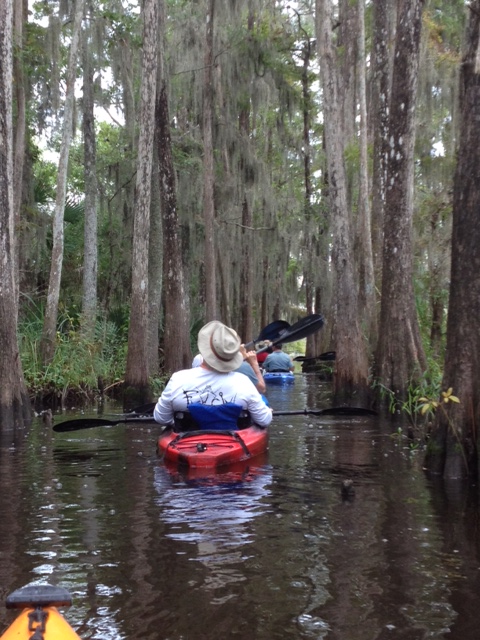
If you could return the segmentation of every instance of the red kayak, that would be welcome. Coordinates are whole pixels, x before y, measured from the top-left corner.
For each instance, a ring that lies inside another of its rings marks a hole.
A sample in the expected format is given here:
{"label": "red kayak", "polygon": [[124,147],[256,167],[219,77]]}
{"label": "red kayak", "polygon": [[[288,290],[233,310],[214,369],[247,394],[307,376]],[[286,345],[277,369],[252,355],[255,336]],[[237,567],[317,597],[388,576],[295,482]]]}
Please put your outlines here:
{"label": "red kayak", "polygon": [[266,452],[268,445],[268,430],[257,426],[251,426],[241,429],[211,430],[207,429],[191,430],[183,432],[177,432],[171,429],[166,430],[159,436],[157,450],[163,456],[165,461],[190,468],[206,468],[215,469],[254,458]]}

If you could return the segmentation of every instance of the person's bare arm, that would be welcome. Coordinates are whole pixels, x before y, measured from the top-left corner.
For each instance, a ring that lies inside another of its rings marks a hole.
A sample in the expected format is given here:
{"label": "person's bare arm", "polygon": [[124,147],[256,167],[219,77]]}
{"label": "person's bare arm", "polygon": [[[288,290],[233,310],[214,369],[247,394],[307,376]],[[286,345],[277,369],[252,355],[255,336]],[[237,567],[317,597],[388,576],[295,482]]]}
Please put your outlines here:
{"label": "person's bare arm", "polygon": [[241,351],[244,359],[249,363],[253,370],[257,379],[257,383],[256,385],[257,389],[261,394],[265,393],[266,389],[266,385],[261,371],[258,363],[255,350],[246,351],[242,344]]}

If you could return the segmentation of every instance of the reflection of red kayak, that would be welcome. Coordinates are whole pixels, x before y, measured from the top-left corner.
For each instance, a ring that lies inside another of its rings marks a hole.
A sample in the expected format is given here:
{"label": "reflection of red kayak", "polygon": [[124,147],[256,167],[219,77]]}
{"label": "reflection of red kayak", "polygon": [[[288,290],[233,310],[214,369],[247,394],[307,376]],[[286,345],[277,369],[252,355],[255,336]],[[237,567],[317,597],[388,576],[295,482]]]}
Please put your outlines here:
{"label": "reflection of red kayak", "polygon": [[268,454],[266,451],[251,459],[233,463],[221,468],[197,467],[188,467],[165,459],[163,463],[169,474],[176,480],[180,480],[193,481],[201,485],[231,485],[240,482],[247,482],[265,474],[265,467],[268,461]]}
{"label": "reflection of red kayak", "polygon": [[178,432],[171,430],[164,431],[159,437],[157,446],[159,454],[164,456],[165,461],[193,468],[218,468],[252,459],[266,451],[268,447],[268,429],[252,426],[241,429],[223,430],[211,430],[205,429],[192,431]]}
{"label": "reflection of red kayak", "polygon": [[14,608],[22,610],[20,614],[0,638],[0,640],[26,640],[39,637],[43,640],[81,640],[73,629],[55,607],[71,605],[71,596],[65,589],[47,584],[39,584],[37,585],[28,585],[14,592],[7,597],[6,608]]}

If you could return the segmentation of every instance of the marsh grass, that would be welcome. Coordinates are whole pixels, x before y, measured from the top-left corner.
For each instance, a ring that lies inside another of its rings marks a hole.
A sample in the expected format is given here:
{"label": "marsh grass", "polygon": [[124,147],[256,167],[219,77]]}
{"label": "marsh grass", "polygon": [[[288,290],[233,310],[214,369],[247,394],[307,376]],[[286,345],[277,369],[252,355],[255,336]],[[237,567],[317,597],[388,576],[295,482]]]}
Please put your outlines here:
{"label": "marsh grass", "polygon": [[40,344],[43,322],[43,315],[38,308],[19,323],[19,346],[25,380],[31,398],[42,401],[50,405],[63,405],[68,399],[89,402],[102,393],[107,386],[113,387],[121,380],[125,370],[127,345],[123,328],[108,320],[98,320],[92,333],[87,335],[80,330],[79,318],[74,315],[63,313],[59,319],[56,341],[55,355],[51,363],[44,367],[40,358]]}

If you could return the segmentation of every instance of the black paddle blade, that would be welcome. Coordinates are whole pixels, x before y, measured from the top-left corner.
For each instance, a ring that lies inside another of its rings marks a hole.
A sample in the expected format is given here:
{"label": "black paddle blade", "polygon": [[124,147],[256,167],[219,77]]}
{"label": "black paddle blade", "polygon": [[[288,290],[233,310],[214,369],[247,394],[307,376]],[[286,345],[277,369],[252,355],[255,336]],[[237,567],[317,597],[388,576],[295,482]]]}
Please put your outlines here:
{"label": "black paddle blade", "polygon": [[291,342],[302,339],[312,334],[321,329],[324,325],[324,319],[322,315],[318,314],[312,314],[304,318],[292,325],[277,339],[277,343],[284,343]]}
{"label": "black paddle blade", "polygon": [[334,351],[330,351],[320,354],[317,358],[318,360],[323,361],[334,361],[336,358],[336,352]]}
{"label": "black paddle blade", "polygon": [[327,361],[334,361],[336,358],[336,351],[329,351],[321,354],[317,356],[298,356],[294,358],[295,361],[304,362]]}
{"label": "black paddle blade", "polygon": [[65,432],[69,432],[92,428],[104,426],[114,426],[123,423],[153,423],[154,421],[153,416],[133,416],[131,417],[120,417],[115,420],[111,420],[100,418],[84,418],[64,421],[53,426],[53,430],[60,433]]}
{"label": "black paddle blade", "polygon": [[276,320],[271,323],[262,329],[258,337],[244,345],[247,350],[254,346],[256,342],[267,340],[271,341],[279,337],[282,331],[284,331],[290,327],[290,325],[288,322],[281,320]]}
{"label": "black paddle blade", "polygon": [[[322,328],[324,324],[324,319],[322,315],[318,314],[311,314],[292,325],[287,329],[277,338],[271,341],[271,345],[293,342],[304,338],[314,333]],[[269,347],[264,347],[256,352],[259,353],[266,351]]]}
{"label": "black paddle blade", "polygon": [[257,342],[267,340],[271,341],[281,336],[283,332],[290,328],[290,324],[286,321],[279,320],[273,322],[265,327],[260,333],[256,341]]}
{"label": "black paddle blade", "polygon": [[53,426],[53,431],[62,433],[63,432],[68,432],[97,427],[102,426],[113,426],[125,420],[121,419],[116,421],[98,418],[85,418],[83,419],[77,419],[64,421]]}

